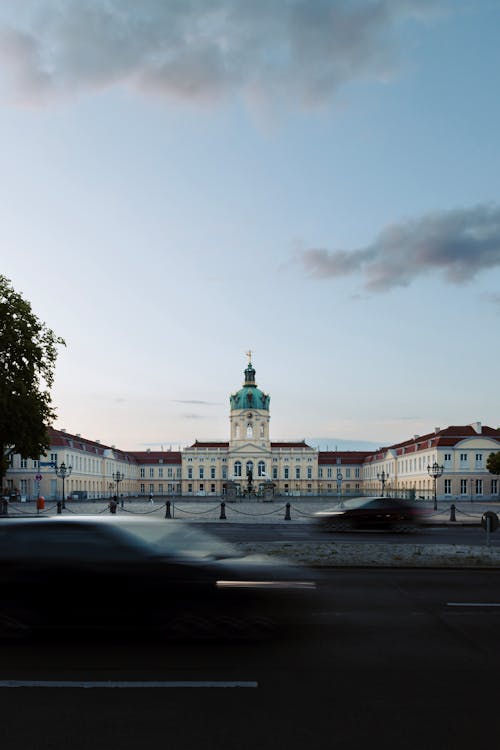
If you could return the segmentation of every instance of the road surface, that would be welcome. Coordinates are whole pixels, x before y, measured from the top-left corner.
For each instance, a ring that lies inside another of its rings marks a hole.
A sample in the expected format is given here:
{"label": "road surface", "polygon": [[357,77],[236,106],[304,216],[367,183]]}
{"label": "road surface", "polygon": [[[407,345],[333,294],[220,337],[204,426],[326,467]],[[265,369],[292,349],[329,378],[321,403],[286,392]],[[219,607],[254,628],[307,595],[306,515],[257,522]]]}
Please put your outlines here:
{"label": "road surface", "polygon": [[0,646],[1,750],[32,748],[39,750],[114,748],[121,750],[169,747],[175,750],[294,750],[382,748],[476,750],[495,747],[498,741],[498,711],[500,703],[500,571],[328,570],[324,578],[325,598],[319,610],[303,614],[305,622],[300,637],[269,643],[167,644],[138,636],[125,640],[112,636],[100,636],[92,641],[71,638],[64,642]]}

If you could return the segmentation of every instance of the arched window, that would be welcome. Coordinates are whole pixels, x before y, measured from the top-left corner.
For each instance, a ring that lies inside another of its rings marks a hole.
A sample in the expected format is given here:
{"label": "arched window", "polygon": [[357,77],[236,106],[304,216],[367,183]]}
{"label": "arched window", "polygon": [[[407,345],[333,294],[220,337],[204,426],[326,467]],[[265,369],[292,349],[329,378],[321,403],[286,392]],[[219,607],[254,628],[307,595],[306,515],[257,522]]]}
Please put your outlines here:
{"label": "arched window", "polygon": [[241,477],[241,469],[242,471],[241,463],[240,461],[236,461],[234,465],[234,473],[235,477]]}
{"label": "arched window", "polygon": [[261,460],[258,464],[258,476],[261,477],[265,476],[265,462]]}
{"label": "arched window", "polygon": [[247,438],[253,438],[253,427],[251,423],[250,422],[247,426]]}
{"label": "arched window", "polygon": [[249,460],[246,464],[246,470],[247,478],[250,474],[251,475],[253,479],[253,461]]}

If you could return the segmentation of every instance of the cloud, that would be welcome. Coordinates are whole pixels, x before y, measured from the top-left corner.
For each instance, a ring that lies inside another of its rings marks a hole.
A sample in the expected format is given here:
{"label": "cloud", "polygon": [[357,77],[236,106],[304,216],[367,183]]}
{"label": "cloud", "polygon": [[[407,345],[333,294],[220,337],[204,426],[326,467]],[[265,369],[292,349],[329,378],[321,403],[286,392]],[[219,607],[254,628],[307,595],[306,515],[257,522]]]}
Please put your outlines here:
{"label": "cloud", "polygon": [[436,13],[446,0],[283,0],[271,3],[267,0],[121,0],[24,0],[21,12],[17,0],[10,0],[0,10],[0,70],[10,72],[10,83],[16,97],[31,103],[57,96],[71,96],[79,92],[123,85],[171,99],[213,103],[237,93],[249,101],[287,99],[302,107],[310,107],[328,100],[344,85],[359,79],[385,80],[398,69],[397,24],[411,20],[418,22]]}
{"label": "cloud", "polygon": [[207,405],[211,406],[214,405],[220,405],[220,402],[212,402],[200,400],[185,400],[173,399],[172,402],[175,403],[186,404]]}
{"label": "cloud", "polygon": [[185,419],[193,420],[204,419],[209,418],[205,415],[194,413],[187,413],[181,416]]}
{"label": "cloud", "polygon": [[472,280],[480,271],[500,266],[500,206],[483,204],[467,208],[431,213],[416,219],[387,226],[369,246],[349,251],[343,250],[307,249],[299,253],[299,259],[310,276],[319,279],[333,279],[349,275],[358,275],[368,291],[383,292],[393,288],[409,286],[417,277],[437,272],[449,283],[460,285]]}

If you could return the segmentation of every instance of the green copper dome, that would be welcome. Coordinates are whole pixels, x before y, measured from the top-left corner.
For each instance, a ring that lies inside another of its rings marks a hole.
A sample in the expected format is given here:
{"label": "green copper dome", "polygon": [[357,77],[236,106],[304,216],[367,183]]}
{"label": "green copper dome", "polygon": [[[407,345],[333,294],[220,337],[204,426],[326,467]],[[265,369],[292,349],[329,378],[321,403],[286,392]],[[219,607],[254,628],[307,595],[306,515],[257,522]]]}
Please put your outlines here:
{"label": "green copper dome", "polygon": [[250,361],[244,372],[245,376],[245,381],[242,388],[236,393],[230,396],[230,402],[231,410],[243,410],[248,409],[269,410],[270,396],[266,394],[258,388],[255,382],[255,370]]}

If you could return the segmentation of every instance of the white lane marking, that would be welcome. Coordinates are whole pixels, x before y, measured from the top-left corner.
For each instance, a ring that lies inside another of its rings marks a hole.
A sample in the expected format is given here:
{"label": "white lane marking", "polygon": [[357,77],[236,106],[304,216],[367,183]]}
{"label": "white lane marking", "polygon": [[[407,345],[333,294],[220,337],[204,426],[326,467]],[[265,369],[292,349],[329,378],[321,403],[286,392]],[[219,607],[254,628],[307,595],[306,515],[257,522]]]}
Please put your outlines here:
{"label": "white lane marking", "polygon": [[62,681],[40,680],[0,680],[0,688],[97,688],[101,689],[116,688],[133,688],[137,689],[150,688],[258,688],[258,682],[254,681],[78,681],[66,680]]}
{"label": "white lane marking", "polygon": [[464,607],[500,607],[500,603],[476,602],[446,602],[447,606]]}

